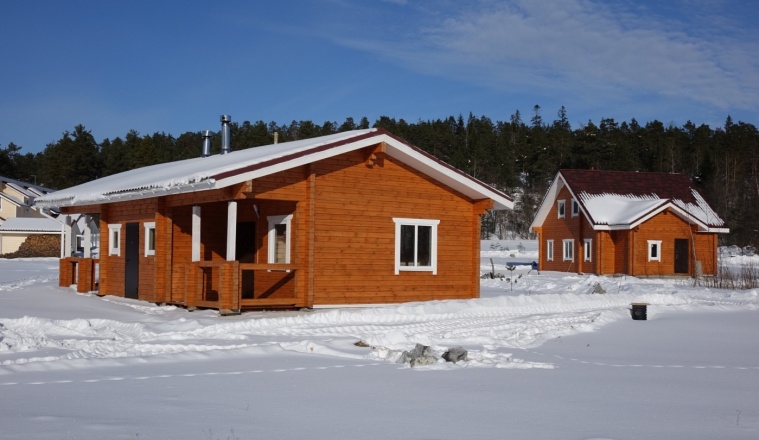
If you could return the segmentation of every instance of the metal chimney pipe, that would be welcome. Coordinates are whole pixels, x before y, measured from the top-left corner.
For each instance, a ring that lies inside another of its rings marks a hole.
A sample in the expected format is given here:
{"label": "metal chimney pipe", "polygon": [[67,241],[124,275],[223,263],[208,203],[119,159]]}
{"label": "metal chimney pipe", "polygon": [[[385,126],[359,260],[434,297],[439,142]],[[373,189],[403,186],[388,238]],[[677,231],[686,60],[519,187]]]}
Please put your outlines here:
{"label": "metal chimney pipe", "polygon": [[202,133],[202,140],[203,138],[202,147],[202,157],[206,157],[210,156],[211,152],[211,131],[209,130],[204,130]]}
{"label": "metal chimney pipe", "polygon": [[231,136],[230,129],[231,115],[221,115],[221,121],[222,125],[221,134],[221,154],[226,154],[231,152],[230,140]]}

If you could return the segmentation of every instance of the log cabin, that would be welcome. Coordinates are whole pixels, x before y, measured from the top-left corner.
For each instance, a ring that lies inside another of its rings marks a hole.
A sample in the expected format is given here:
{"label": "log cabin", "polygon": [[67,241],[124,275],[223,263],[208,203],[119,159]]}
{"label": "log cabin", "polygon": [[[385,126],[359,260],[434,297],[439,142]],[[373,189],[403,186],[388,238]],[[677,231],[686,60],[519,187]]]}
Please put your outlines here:
{"label": "log cabin", "polygon": [[292,308],[382,304],[415,301],[475,298],[479,296],[480,216],[490,209],[513,209],[513,201],[508,195],[458,170],[382,129],[357,130],[315,138],[231,151],[225,114],[222,118],[222,154],[210,155],[210,134],[206,131],[202,157],[150,166],[113,175],[37,198],[36,205],[57,208],[65,215],[84,214],[98,219],[100,232],[99,254],[76,256],[64,255],[60,262],[60,286],[76,285],[78,290],[196,308],[216,308],[226,315],[248,309]]}
{"label": "log cabin", "polygon": [[625,274],[637,276],[687,276],[712,275],[717,273],[718,234],[730,232],[726,225],[698,192],[688,177],[682,174],[589,170],[559,170],[537,212],[531,228],[539,236],[539,266],[541,270],[587,273],[602,275]]}

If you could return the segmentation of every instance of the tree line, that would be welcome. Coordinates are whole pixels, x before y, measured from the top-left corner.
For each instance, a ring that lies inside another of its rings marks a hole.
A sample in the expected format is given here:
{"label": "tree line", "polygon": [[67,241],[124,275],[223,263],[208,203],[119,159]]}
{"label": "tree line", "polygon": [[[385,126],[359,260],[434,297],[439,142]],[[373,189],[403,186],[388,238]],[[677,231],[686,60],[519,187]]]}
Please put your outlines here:
{"label": "tree line", "polygon": [[[526,122],[518,110],[504,121],[472,115],[413,122],[382,116],[372,124],[364,117],[357,122],[350,117],[340,124],[328,121],[320,125],[310,121],[295,121],[285,124],[246,121],[231,124],[233,150],[272,144],[276,133],[280,142],[304,139],[351,130],[378,127],[385,129],[457,168],[515,197],[515,210],[505,212],[491,212],[483,218],[483,235],[501,238],[530,238],[529,225],[557,170],[565,168],[665,172],[686,174],[730,228],[730,233],[721,237],[724,244],[759,245],[759,133],[753,124],[733,121],[728,115],[723,127],[713,127],[688,121],[683,126],[666,125],[656,120],[641,125],[635,119],[620,122],[604,117],[597,124],[591,121],[572,129],[565,107],[561,107],[550,121],[544,119],[540,106],[535,105]],[[133,130],[123,136],[98,142],[84,126],[79,125],[39,153],[21,153],[22,148],[12,143],[0,150],[0,175],[31,182],[51,188],[60,189],[135,168],[200,156],[202,141],[201,132],[187,132],[176,137],[162,132],[143,135]],[[212,150],[215,155],[220,149],[219,133],[212,139]]]}

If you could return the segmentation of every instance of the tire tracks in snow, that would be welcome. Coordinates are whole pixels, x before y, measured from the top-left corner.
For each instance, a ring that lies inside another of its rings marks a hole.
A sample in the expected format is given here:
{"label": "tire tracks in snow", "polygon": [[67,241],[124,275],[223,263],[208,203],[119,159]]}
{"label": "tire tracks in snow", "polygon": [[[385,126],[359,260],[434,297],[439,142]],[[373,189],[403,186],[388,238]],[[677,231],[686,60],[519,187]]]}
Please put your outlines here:
{"label": "tire tracks in snow", "polygon": [[18,382],[0,382],[0,387],[19,386],[54,385],[65,384],[89,384],[106,382],[148,380],[176,378],[200,378],[212,376],[233,376],[259,374],[282,373],[287,373],[317,370],[328,370],[346,368],[351,368],[370,367],[384,365],[390,365],[385,362],[375,362],[373,363],[323,366],[319,367],[303,367],[268,369],[244,370],[228,371],[224,372],[218,371],[194,373],[164,374],[141,376],[114,376],[98,378],[80,379],[71,379],[40,381]]}

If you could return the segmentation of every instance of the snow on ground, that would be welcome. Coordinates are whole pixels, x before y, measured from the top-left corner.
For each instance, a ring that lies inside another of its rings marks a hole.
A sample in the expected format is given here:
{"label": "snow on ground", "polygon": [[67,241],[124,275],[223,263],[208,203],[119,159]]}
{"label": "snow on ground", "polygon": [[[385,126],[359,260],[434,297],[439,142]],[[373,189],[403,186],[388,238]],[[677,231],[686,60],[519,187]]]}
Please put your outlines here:
{"label": "snow on ground", "polygon": [[[102,298],[57,286],[57,259],[0,260],[0,438],[15,439],[303,439],[449,439],[465,437],[538,439],[645,438],[698,439],[759,437],[759,310],[759,292],[706,289],[686,279],[638,279],[631,277],[603,277],[531,270],[530,262],[538,259],[535,241],[483,242],[481,273],[496,271],[497,278],[481,280],[481,299],[295,312],[257,312],[223,318],[213,311],[195,311],[106,296]],[[395,362],[401,353],[417,343],[429,345],[438,353],[459,345],[468,350],[469,361],[413,368]],[[628,307],[637,300],[649,303],[647,321],[632,321]],[[758,264],[759,257],[726,258],[725,264]],[[359,339],[372,347],[355,346]],[[606,294],[592,293],[600,286]]]}

